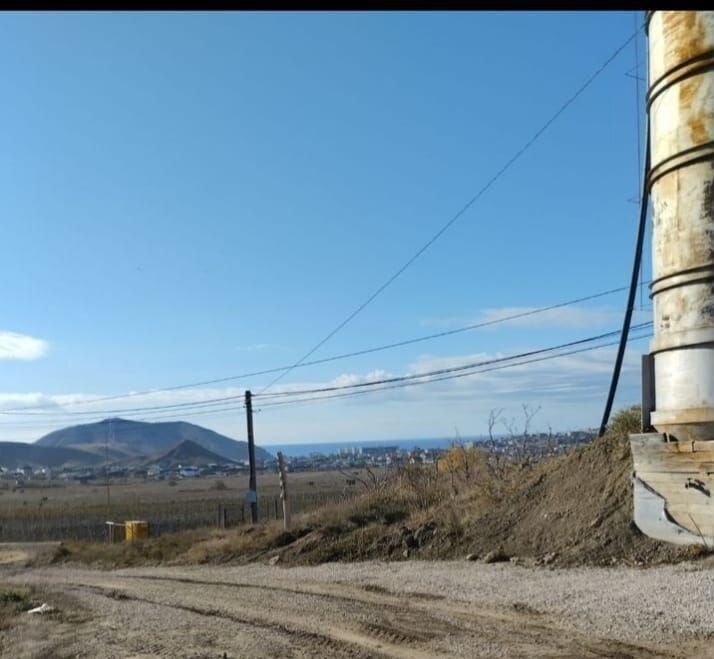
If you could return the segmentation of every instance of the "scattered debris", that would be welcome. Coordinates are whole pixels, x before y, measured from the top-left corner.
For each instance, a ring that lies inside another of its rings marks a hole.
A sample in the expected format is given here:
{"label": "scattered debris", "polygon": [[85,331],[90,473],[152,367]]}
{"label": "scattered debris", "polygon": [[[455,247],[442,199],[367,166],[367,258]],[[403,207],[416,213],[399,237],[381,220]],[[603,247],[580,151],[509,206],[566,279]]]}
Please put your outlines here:
{"label": "scattered debris", "polygon": [[45,614],[53,612],[56,609],[46,603],[44,603],[39,606],[34,608],[27,611],[28,614]]}

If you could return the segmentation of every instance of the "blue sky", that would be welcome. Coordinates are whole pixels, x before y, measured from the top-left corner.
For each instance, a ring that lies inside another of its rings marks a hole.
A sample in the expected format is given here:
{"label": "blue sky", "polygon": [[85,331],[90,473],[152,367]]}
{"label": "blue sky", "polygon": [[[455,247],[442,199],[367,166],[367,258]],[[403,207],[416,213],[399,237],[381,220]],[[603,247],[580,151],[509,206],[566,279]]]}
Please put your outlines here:
{"label": "blue sky", "polygon": [[[634,13],[416,13],[4,14],[0,19],[0,214],[2,225],[0,245],[0,410],[24,406],[50,412],[103,410],[108,403],[66,407],[66,402],[207,379],[291,363],[299,358],[403,263],[496,172],[635,29]],[[322,357],[453,327],[514,309],[541,306],[627,284],[634,240],[638,183],[635,82],[624,74],[636,65],[632,43],[534,145],[441,239],[381,296],[314,356]],[[270,412],[255,419],[258,443],[429,436],[483,433],[489,409],[500,406],[515,416],[521,403],[543,406],[535,426],[562,429],[598,424],[614,352],[607,350],[454,382]],[[357,381],[377,372],[395,374],[560,343],[620,327],[623,293],[543,317],[359,358],[291,372],[280,386]],[[267,376],[194,390],[132,398],[126,407],[196,400],[262,388]],[[6,416],[0,423],[0,439],[29,441],[66,422],[60,417]],[[646,340],[629,349],[619,404],[637,401],[637,364]],[[241,411],[187,419],[242,438],[245,430]],[[639,36],[640,72],[644,72],[644,34]]]}

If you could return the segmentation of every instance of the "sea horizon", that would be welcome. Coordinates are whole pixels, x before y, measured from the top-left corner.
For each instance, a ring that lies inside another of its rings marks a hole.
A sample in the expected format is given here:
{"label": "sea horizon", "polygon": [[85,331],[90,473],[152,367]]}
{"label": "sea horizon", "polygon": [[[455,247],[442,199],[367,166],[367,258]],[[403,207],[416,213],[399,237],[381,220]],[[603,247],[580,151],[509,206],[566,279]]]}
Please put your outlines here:
{"label": "sea horizon", "polygon": [[421,449],[439,449],[448,448],[454,441],[480,441],[485,439],[481,436],[457,438],[452,437],[412,438],[349,441],[317,442],[266,444],[259,444],[260,447],[274,455],[280,450],[286,457],[306,457],[312,453],[331,454],[337,453],[342,449],[388,446],[395,446],[402,450]]}

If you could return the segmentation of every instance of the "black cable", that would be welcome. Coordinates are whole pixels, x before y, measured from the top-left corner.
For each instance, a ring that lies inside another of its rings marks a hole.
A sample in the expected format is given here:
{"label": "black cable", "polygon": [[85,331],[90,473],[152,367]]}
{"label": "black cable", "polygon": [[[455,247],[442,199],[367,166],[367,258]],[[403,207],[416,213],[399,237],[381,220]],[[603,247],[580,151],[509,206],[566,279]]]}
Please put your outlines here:
{"label": "black cable", "polygon": [[[265,403],[254,411],[259,412],[270,408],[306,404],[313,402],[331,399],[343,398],[411,386],[423,385],[481,374],[554,359],[596,350],[618,344],[618,340],[598,345],[581,348],[552,355],[548,355],[490,367],[463,372],[452,373],[429,379],[394,383],[389,385],[339,393],[333,393],[323,396],[316,396]],[[210,414],[215,415],[244,409],[245,405],[228,405],[222,403],[214,409],[206,409],[198,411],[192,410],[181,415],[181,418]],[[146,415],[137,421],[153,421],[157,419],[177,419],[175,412],[170,414]],[[628,342],[652,336],[649,334],[628,337]],[[509,359],[517,359],[517,354]],[[98,416],[97,421],[103,420]],[[38,427],[36,423],[31,426]],[[123,430],[118,428],[118,433]]]}
{"label": "black cable", "polygon": [[[558,358],[562,357],[596,350],[614,345],[618,345],[619,341],[614,341],[599,345],[567,351],[562,353],[535,358],[479,370],[443,376],[423,381],[403,382],[391,385],[358,391],[303,398],[292,400],[274,402],[261,405],[259,409],[296,404],[303,402],[316,401],[335,398],[342,398],[392,389],[426,384],[476,375],[483,373],[501,370],[509,368]],[[628,341],[633,341],[652,336],[648,334],[628,337]]]}
{"label": "black cable", "polygon": [[[547,306],[516,313],[498,318],[432,334],[383,345],[340,354],[300,364],[301,368],[373,353],[444,337],[531,316],[603,297],[626,290],[628,286],[623,286]],[[139,396],[173,391],[219,383],[279,372],[290,366],[283,366],[269,369],[220,378],[189,383],[158,389],[147,390],[66,403],[64,407],[71,406],[93,404]],[[22,408],[12,408],[7,410],[0,411],[0,414],[27,414]],[[47,409],[50,405],[33,407],[32,410],[38,410]],[[150,408],[133,408],[133,412]],[[93,412],[79,412],[75,414],[90,414]],[[117,410],[109,410],[105,413],[112,413]]]}
{"label": "black cable", "polygon": [[429,240],[382,284],[363,302],[323,338],[319,341],[296,362],[276,377],[258,393],[263,393],[270,388],[307,359],[349,323],[389,286],[445,233],[540,137],[573,102],[580,96],[637,35],[642,27],[638,27],[636,31],[605,60],[603,64],[580,86],[524,145],[492,176],[470,200],[437,231]]}
{"label": "black cable", "polygon": [[[337,398],[342,398],[411,386],[422,385],[476,375],[483,373],[502,370],[518,366],[549,360],[596,350],[619,344],[618,340],[599,345],[587,347],[556,354],[478,370],[470,372],[447,375],[423,381],[412,381],[360,390],[322,396],[318,396],[274,402],[269,402],[260,406],[255,412],[260,412],[265,408],[280,407],[304,404],[311,402]],[[202,414],[218,413],[243,409],[245,405],[225,407],[218,410],[207,410],[200,412],[193,412],[186,416],[192,416]],[[629,337],[628,342],[652,336],[647,334]],[[160,418],[174,418],[172,415]]]}
{"label": "black cable", "polygon": [[[640,97],[640,75],[635,75],[633,79],[635,86],[635,102],[636,114],[635,112],[636,122],[637,170],[638,176],[642,169],[642,153],[641,136],[642,132],[641,128],[640,109],[641,104]],[[640,311],[644,306],[644,268],[640,267]],[[635,66],[639,71],[639,54],[638,39],[634,38]],[[638,23],[638,11],[633,11],[633,18],[636,26]]]}
{"label": "black cable", "polygon": [[[468,370],[473,368],[508,362],[512,360],[555,351],[574,346],[593,342],[619,334],[619,329],[610,332],[565,343],[550,347],[533,350],[509,356],[469,363],[459,366],[436,370],[424,373],[407,375],[347,385],[297,390],[264,394],[261,398],[271,399],[275,398],[296,396],[313,393],[321,393],[340,390],[357,389],[379,385],[419,379]],[[198,401],[174,404],[121,409],[99,410],[84,412],[45,412],[29,411],[24,413],[25,416],[52,417],[62,418],[79,416],[84,417],[96,417],[109,414],[120,414],[157,411],[164,412],[172,410],[201,409],[237,401],[243,398],[242,394]],[[636,325],[633,329],[639,329],[649,326],[650,322]]]}
{"label": "black cable", "polygon": [[645,152],[644,165],[642,171],[641,186],[640,209],[637,236],[627,303],[619,345],[614,367],[610,386],[599,430],[599,437],[605,433],[613,405],[618,383],[636,297],[638,275],[641,263],[641,259],[646,223],[648,203],[648,175],[651,157],[650,146],[650,130],[649,117],[645,124]]}
{"label": "black cable", "polygon": [[[481,366],[505,362],[546,352],[551,352],[573,346],[592,342],[621,334],[619,330],[615,330],[606,333],[561,344],[556,346],[534,350],[510,356],[466,364],[456,367],[452,367],[419,374],[413,374],[353,384],[319,388],[286,391],[269,394],[255,394],[253,398],[269,399],[314,393],[319,393],[332,391],[363,388],[376,385],[417,379],[430,376],[462,371]],[[633,329],[639,329],[649,326],[652,322],[647,322],[636,325]]]}

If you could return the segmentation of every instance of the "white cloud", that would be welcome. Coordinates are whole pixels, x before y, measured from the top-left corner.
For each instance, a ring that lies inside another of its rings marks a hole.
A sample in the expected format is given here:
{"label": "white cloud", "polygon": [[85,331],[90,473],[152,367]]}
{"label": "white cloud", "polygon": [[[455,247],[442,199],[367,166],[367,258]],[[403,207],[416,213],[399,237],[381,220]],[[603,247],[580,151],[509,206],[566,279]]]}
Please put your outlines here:
{"label": "white cloud", "polygon": [[17,333],[5,331],[0,331],[0,359],[33,360],[43,357],[47,352],[49,347],[47,342],[41,339]]}
{"label": "white cloud", "polygon": [[[255,399],[256,423],[261,442],[306,441],[329,441],[352,438],[428,436],[451,430],[456,423],[466,433],[482,433],[489,409],[506,408],[518,415],[521,403],[543,406],[538,418],[558,429],[569,429],[596,424],[606,394],[615,354],[615,346],[609,346],[598,350],[416,386],[383,390],[363,395],[281,407],[269,408],[266,403],[287,399]],[[229,387],[200,388],[149,393],[116,400],[100,400],[101,394],[0,393],[0,410],[23,409],[27,414],[0,415],[0,440],[33,440],[54,429],[73,424],[94,421],[110,416],[162,421],[183,419],[212,428],[238,438],[244,438],[243,412],[240,408],[245,387],[237,384]],[[272,388],[271,393],[335,386],[352,385],[408,373],[413,374],[498,358],[503,354],[484,352],[449,356],[422,355],[395,374],[383,369],[361,372],[344,372],[331,379],[297,382]],[[131,408],[201,401],[234,396],[233,410],[190,416],[191,409],[154,412],[132,412]],[[639,357],[647,342],[637,342],[628,349],[623,367],[619,398],[624,402],[638,400]],[[61,411],[91,412],[90,416],[56,416]],[[48,412],[48,417],[33,415],[32,411]]]}
{"label": "white cloud", "polygon": [[29,410],[46,407],[57,407],[57,403],[50,396],[37,392],[29,393],[0,393],[0,411],[16,409],[24,409]]}

